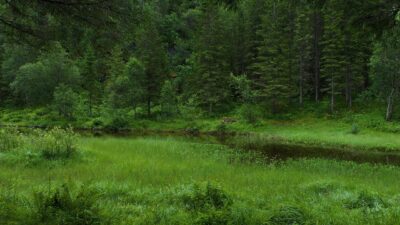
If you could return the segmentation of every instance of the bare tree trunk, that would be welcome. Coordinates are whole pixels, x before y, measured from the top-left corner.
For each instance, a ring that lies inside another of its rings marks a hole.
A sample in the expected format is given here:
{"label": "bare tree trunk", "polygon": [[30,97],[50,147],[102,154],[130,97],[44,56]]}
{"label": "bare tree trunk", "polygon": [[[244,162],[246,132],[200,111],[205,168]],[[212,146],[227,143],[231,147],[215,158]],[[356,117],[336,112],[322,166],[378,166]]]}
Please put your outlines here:
{"label": "bare tree trunk", "polygon": [[392,120],[393,114],[393,110],[394,98],[395,90],[393,87],[392,90],[389,96],[388,97],[387,103],[386,120],[388,121]]}

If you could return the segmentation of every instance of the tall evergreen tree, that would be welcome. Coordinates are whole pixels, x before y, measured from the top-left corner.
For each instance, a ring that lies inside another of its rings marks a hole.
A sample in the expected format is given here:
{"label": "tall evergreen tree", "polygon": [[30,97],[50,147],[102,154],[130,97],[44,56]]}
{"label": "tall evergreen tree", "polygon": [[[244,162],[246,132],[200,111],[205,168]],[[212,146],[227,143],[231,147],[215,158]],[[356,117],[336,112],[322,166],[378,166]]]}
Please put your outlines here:
{"label": "tall evergreen tree", "polygon": [[141,28],[138,31],[136,41],[137,50],[136,54],[138,58],[143,64],[145,69],[146,81],[145,80],[146,90],[145,95],[147,106],[147,113],[149,117],[151,113],[152,104],[156,104],[158,102],[162,85],[168,74],[167,56],[165,47],[165,43],[163,43],[162,38],[158,30],[157,23],[158,14],[148,5],[147,5],[144,12],[144,21]]}
{"label": "tall evergreen tree", "polygon": [[288,12],[291,7],[291,3],[272,1],[268,3],[269,10],[263,19],[262,27],[259,31],[259,35],[263,37],[258,49],[259,54],[254,65],[255,71],[259,78],[254,82],[259,86],[258,90],[261,101],[266,103],[269,105],[271,112],[278,113],[289,104],[290,98],[293,94],[294,87],[294,83],[291,78],[293,71],[294,56],[293,39],[291,33],[293,18]]}
{"label": "tall evergreen tree", "polygon": [[227,9],[217,5],[212,1],[207,0],[202,6],[202,16],[199,31],[196,38],[197,42],[195,49],[196,67],[196,76],[193,80],[193,87],[192,91],[201,99],[200,106],[208,110],[210,114],[215,112],[216,108],[221,108],[221,105],[227,104],[227,100],[230,98],[229,77],[230,72],[228,60],[229,60],[226,41],[227,33],[226,26],[223,15],[225,15]]}

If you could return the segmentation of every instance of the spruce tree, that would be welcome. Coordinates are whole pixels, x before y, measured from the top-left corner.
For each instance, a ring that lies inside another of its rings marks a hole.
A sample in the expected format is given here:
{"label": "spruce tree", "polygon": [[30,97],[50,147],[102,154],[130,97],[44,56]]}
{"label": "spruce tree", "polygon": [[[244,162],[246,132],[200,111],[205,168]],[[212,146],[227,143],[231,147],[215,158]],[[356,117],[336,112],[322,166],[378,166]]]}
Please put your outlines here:
{"label": "spruce tree", "polygon": [[280,2],[272,1],[268,3],[269,11],[263,18],[263,22],[259,34],[263,39],[259,46],[258,50],[259,54],[253,67],[258,75],[258,80],[255,80],[255,84],[259,87],[258,90],[260,100],[268,105],[272,113],[278,113],[288,105],[294,89],[294,83],[291,78],[293,71],[294,54],[293,41],[293,36],[291,35],[291,30],[292,18],[289,14],[290,4],[286,2]]}
{"label": "spruce tree", "polygon": [[196,76],[193,80],[192,94],[194,92],[201,101],[200,106],[207,110],[211,114],[220,109],[222,105],[226,104],[228,99],[230,98],[229,75],[230,74],[228,60],[229,59],[226,42],[227,33],[223,15],[226,11],[226,9],[217,5],[212,1],[207,0],[202,6],[202,13],[199,31],[196,40],[195,55],[196,65],[195,63]]}
{"label": "spruce tree", "polygon": [[150,117],[152,105],[158,103],[160,95],[161,87],[168,74],[167,56],[165,46],[157,26],[157,18],[160,16],[148,5],[146,5],[143,24],[139,29],[136,35],[136,45],[137,49],[136,54],[137,58],[142,62],[145,69],[145,96],[147,107],[147,115]]}

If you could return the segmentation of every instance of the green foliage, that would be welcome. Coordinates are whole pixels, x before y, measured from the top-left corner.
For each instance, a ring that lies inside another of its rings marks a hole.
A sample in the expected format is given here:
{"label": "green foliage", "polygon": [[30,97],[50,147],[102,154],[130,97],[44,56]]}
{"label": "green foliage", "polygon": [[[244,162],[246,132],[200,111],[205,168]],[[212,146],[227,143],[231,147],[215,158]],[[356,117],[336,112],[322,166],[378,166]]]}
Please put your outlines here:
{"label": "green foliage", "polygon": [[267,224],[276,225],[305,225],[307,222],[307,218],[304,212],[300,209],[296,207],[285,206],[285,207],[280,208],[269,220]]}
{"label": "green foliage", "polygon": [[194,57],[195,57],[195,71],[193,75],[195,75],[190,81],[192,82],[189,88],[188,92],[196,95],[199,99],[198,106],[212,114],[219,111],[223,108],[221,105],[226,104],[227,100],[231,98],[229,91],[229,75],[230,75],[227,58],[228,48],[227,42],[224,39],[229,31],[228,29],[230,26],[229,21],[224,19],[231,16],[230,12],[225,9],[214,2],[210,1],[206,1],[201,7],[201,16],[198,33],[196,41]]}
{"label": "green foliage", "polygon": [[44,131],[36,130],[34,135],[27,146],[23,147],[30,151],[34,154],[38,154],[45,159],[50,160],[68,159],[74,156],[78,152],[77,141],[78,136],[73,132],[72,128],[62,129],[57,127],[48,131]]}
{"label": "green foliage", "polygon": [[346,206],[347,207],[351,209],[367,209],[378,210],[387,206],[387,203],[377,194],[364,191],[359,194],[357,198],[347,203]]}
{"label": "green foliage", "polygon": [[400,73],[395,69],[399,63],[400,47],[400,39],[398,38],[400,33],[400,26],[398,23],[394,28],[384,33],[381,41],[377,43],[375,47],[373,56],[371,58],[371,65],[373,74],[374,84],[374,89],[380,94],[383,99],[387,101],[386,120],[392,120],[393,118],[395,100],[396,100],[399,94],[400,84]]}
{"label": "green foliage", "polygon": [[26,205],[26,203],[24,206],[25,201],[26,200],[22,198],[14,193],[11,193],[16,190],[6,190],[8,191],[3,191],[0,195],[0,224],[5,225],[25,224],[29,224],[30,217],[30,213],[29,209]]}
{"label": "green foliage", "polygon": [[248,105],[243,105],[239,110],[239,117],[247,123],[255,125],[256,124],[263,118],[263,114],[261,108],[258,106],[247,104]]}
{"label": "green foliage", "polygon": [[198,125],[199,124],[197,124],[193,122],[192,122],[188,124],[187,124],[185,128],[185,132],[190,135],[195,136],[199,135],[200,133],[200,129]]}
{"label": "green foliage", "polygon": [[161,92],[160,102],[161,104],[161,113],[167,117],[175,116],[178,112],[178,107],[175,88],[172,82],[167,80],[162,87]]}
{"label": "green foliage", "polygon": [[[1,223],[12,224],[56,224],[62,221],[68,224],[91,224],[126,224],[161,225],[174,224],[182,225],[199,224],[259,225],[264,224],[346,224],[363,225],[367,222],[373,224],[396,224],[400,216],[398,203],[399,169],[393,166],[362,164],[335,160],[303,159],[261,164],[239,160],[252,153],[236,150],[216,144],[205,143],[198,140],[167,137],[163,138],[158,137],[116,138],[83,137],[80,141],[82,148],[88,151],[90,158],[84,164],[74,163],[65,164],[62,168],[51,168],[44,166],[32,168],[13,164],[3,164],[5,159],[1,158],[0,169],[1,186],[0,203],[0,213]],[[58,186],[71,178],[76,185],[87,184],[83,189]],[[370,191],[362,194],[364,187]],[[347,207],[350,203],[357,207],[353,208]],[[32,198],[32,190],[38,190]],[[359,137],[350,135],[352,139]]]}
{"label": "green foliage", "polygon": [[351,129],[351,133],[355,135],[359,134],[360,130],[357,124],[353,124]]}
{"label": "green foliage", "polygon": [[145,85],[143,90],[145,91],[143,96],[147,106],[147,115],[150,116],[152,107],[152,104],[156,104],[158,102],[162,85],[168,74],[168,69],[167,64],[168,60],[164,42],[157,26],[158,14],[146,4],[144,11],[143,23],[137,31],[136,35],[137,53],[137,57],[143,65],[145,71],[143,80]]}
{"label": "green foliage", "polygon": [[237,76],[231,75],[232,81],[237,90],[238,94],[239,94],[241,99],[243,103],[252,103],[254,100],[254,94],[251,88],[251,82],[246,75]]}
{"label": "green foliage", "polygon": [[211,224],[218,225],[223,225],[228,223],[230,216],[230,209],[232,202],[231,198],[222,190],[208,183],[207,185],[194,185],[190,188],[190,192],[182,196],[182,201],[186,209],[193,213],[196,217],[194,224],[203,225]]}
{"label": "green foliage", "polygon": [[0,152],[6,152],[15,150],[20,146],[22,141],[21,136],[21,135],[17,129],[18,128],[8,128],[6,129],[0,129]]}
{"label": "green foliage", "polygon": [[225,134],[228,130],[228,128],[226,124],[224,123],[220,123],[220,125],[219,123],[215,129],[218,134]]}
{"label": "green foliage", "polygon": [[74,112],[75,112],[77,108],[77,104],[79,103],[79,98],[78,94],[73,91],[70,87],[64,85],[60,85],[62,86],[57,87],[54,92],[54,105],[59,113],[59,114],[68,119],[70,119],[74,118]]}
{"label": "green foliage", "polygon": [[[264,107],[263,111],[278,115],[299,106],[305,105],[315,98],[317,108],[330,108],[331,113],[338,113],[345,108],[366,108],[370,103],[362,97],[364,92],[373,89],[378,94],[371,99],[381,102],[388,101],[387,120],[397,118],[392,116],[398,96],[396,74],[398,20],[395,16],[399,10],[395,0],[367,0],[362,2],[336,0],[322,1],[300,1],[285,0],[277,2],[272,0],[212,1],[160,1],[152,0],[143,2],[111,0],[89,5],[84,1],[63,5],[62,10],[55,1],[25,4],[20,0],[12,4],[1,4],[0,64],[0,104],[8,106],[44,106],[53,103],[55,88],[65,84],[81,97],[76,119],[89,121],[101,115],[101,106],[105,101],[110,107],[135,112],[135,118],[144,117],[160,119],[178,115],[184,118],[202,117],[207,111],[209,116],[218,116],[244,104],[258,104]],[[66,117],[71,117],[70,112],[61,112]],[[71,20],[64,19],[71,15],[77,15]],[[174,83],[172,89],[168,82]],[[326,104],[329,98],[330,107]]]}
{"label": "green foliage", "polygon": [[59,43],[51,45],[49,52],[43,53],[36,62],[26,64],[20,67],[18,71],[15,79],[11,84],[11,86],[17,95],[21,97],[24,102],[29,105],[38,105],[50,103],[53,99],[55,88],[59,85],[63,84],[72,86],[73,87],[80,83],[80,75],[79,70],[68,57],[68,55]]}
{"label": "green foliage", "polygon": [[209,183],[205,185],[193,185],[190,189],[189,193],[182,196],[182,201],[186,208],[191,211],[199,211],[216,210],[220,210],[229,208],[232,203],[230,198],[224,191],[217,187],[216,187]]}
{"label": "green foliage", "polygon": [[102,224],[101,221],[99,210],[96,204],[98,194],[92,190],[83,187],[76,193],[72,193],[67,185],[63,185],[55,190],[50,191],[40,191],[34,194],[34,206],[35,212],[34,217],[37,223],[43,224],[62,225],[93,225]]}

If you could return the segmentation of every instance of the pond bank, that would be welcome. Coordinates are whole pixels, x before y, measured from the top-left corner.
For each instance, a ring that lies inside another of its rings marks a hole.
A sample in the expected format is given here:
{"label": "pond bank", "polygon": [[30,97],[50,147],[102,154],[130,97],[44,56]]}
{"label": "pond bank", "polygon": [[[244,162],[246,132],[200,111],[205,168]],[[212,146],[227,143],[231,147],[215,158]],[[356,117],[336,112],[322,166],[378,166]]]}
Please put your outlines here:
{"label": "pond bank", "polygon": [[[254,151],[274,160],[303,159],[325,159],[346,161],[350,161],[360,163],[366,163],[390,165],[400,165],[400,147],[395,146],[380,145],[378,141],[375,145],[362,145],[345,142],[340,142],[341,139],[335,142],[328,142],[324,139],[318,140],[318,136],[311,141],[304,138],[294,138],[287,134],[287,131],[283,131],[282,135],[276,130],[263,132],[227,131],[228,130],[218,131],[205,131],[194,129],[164,129],[122,129],[118,130],[108,129],[100,129],[80,128],[78,127],[73,129],[84,136],[107,136],[131,138],[144,137],[177,137],[194,141],[199,141],[226,145],[230,147],[242,149],[249,151]],[[46,129],[50,127],[46,126],[18,126],[21,130],[28,129]],[[364,134],[366,140],[374,137],[369,134]],[[9,125],[0,125],[0,127],[13,127]],[[360,135],[351,135],[355,138],[360,138]]]}

